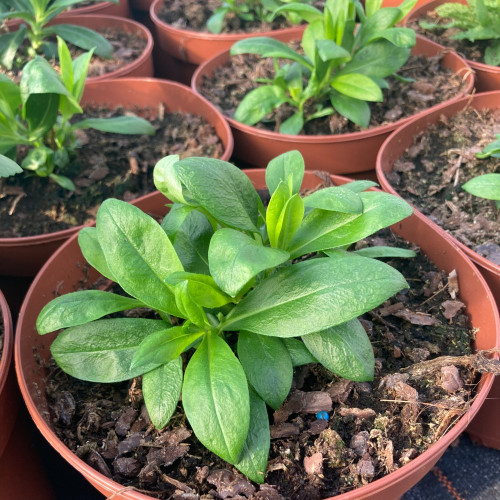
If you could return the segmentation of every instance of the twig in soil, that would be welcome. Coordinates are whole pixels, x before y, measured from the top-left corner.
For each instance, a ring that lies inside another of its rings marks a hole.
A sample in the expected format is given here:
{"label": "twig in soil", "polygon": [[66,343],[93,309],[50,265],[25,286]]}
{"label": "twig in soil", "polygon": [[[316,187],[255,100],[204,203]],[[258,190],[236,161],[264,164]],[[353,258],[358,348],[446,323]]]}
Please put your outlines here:
{"label": "twig in soil", "polygon": [[442,288],[438,290],[428,298],[420,304],[420,307],[424,305],[430,301],[445,290],[447,289],[448,285],[448,283],[446,283]]}
{"label": "twig in soil", "polygon": [[402,333],[400,329],[396,326],[383,318],[382,316],[378,314],[373,311],[369,311],[369,315],[373,318],[377,320],[381,323],[388,328],[393,330],[400,334]]}
{"label": "twig in soil", "polygon": [[380,399],[380,402],[398,403],[418,405],[426,406],[445,410],[456,411],[462,411],[457,408],[452,406],[448,406],[432,403],[427,403],[419,401],[398,400],[390,399]]}
{"label": "twig in soil", "polygon": [[157,472],[160,476],[162,481],[163,481],[187,493],[193,493],[193,489],[188,486],[188,485],[177,480],[161,472],[159,468],[156,468]]}
{"label": "twig in soil", "polygon": [[25,196],[26,196],[26,193],[23,192],[23,193],[18,194],[14,200],[10,208],[8,213],[9,215],[13,215],[18,204],[21,199]]}

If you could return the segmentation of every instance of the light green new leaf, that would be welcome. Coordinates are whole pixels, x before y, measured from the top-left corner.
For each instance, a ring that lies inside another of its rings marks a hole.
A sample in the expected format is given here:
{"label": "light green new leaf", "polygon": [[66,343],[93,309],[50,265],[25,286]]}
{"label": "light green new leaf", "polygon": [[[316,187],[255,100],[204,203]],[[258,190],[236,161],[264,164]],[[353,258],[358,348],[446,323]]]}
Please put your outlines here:
{"label": "light green new leaf", "polygon": [[254,89],[247,94],[245,96],[238,106],[234,114],[234,119],[239,122],[249,125],[253,125],[260,121],[269,113],[287,101],[287,97],[284,89],[276,85],[264,85]]}
{"label": "light green new leaf", "polygon": [[23,23],[19,28],[13,32],[3,34],[0,38],[0,65],[4,67],[9,70],[11,70],[16,55],[18,50],[22,43],[25,37],[26,31],[26,27]]}
{"label": "light green new leaf", "polygon": [[304,198],[304,206],[326,210],[347,213],[361,213],[363,210],[363,204],[359,195],[351,190],[339,186],[335,186],[319,190]]}
{"label": "light green new leaf", "polygon": [[289,352],[279,338],[261,335],[245,331],[240,331],[237,345],[238,356],[250,384],[264,401],[275,410],[279,408],[288,395],[290,390],[293,376],[293,367]]}
{"label": "light green new leaf", "polygon": [[66,294],[58,297],[47,303],[37,317],[36,326],[39,334],[44,334],[61,329],[84,324],[110,314],[121,311],[141,307],[144,305],[138,300],[99,290],[85,290]]}
{"label": "light green new leaf", "polygon": [[474,178],[465,183],[462,188],[473,195],[478,196],[482,198],[494,200],[500,200],[500,173],[490,173],[481,175]]}
{"label": "light green new leaf", "polygon": [[156,331],[165,330],[169,328],[168,324],[160,320],[156,320],[133,318],[117,318],[115,319],[105,319],[67,329],[60,333],[51,345],[51,352],[58,365],[67,373],[77,378],[88,381],[108,383],[129,380],[156,367],[146,367],[142,370],[132,370],[130,366],[135,352],[142,340]]}
{"label": "light green new leaf", "polygon": [[301,366],[306,364],[318,362],[312,355],[308,350],[302,341],[296,338],[289,337],[291,338],[284,338],[280,339],[283,343],[287,349],[291,358],[293,367]]}
{"label": "light green new leaf", "polygon": [[102,132],[117,133],[127,135],[139,135],[144,134],[151,135],[155,135],[155,129],[151,123],[144,119],[136,116],[118,116],[120,117],[108,118],[90,118],[77,122],[72,125],[72,129],[81,129],[92,128]]}
{"label": "light green new leaf", "polygon": [[175,203],[171,206],[169,211],[163,219],[161,223],[161,226],[168,236],[171,242],[174,243],[177,233],[191,211],[195,209],[195,207],[187,205],[180,203]]}
{"label": "light green new leaf", "polygon": [[380,9],[371,16],[367,18],[365,22],[361,24],[359,29],[356,34],[356,41],[359,46],[364,46],[377,38],[380,33],[395,25],[400,12],[397,8],[391,7]]}
{"label": "light green new leaf", "polygon": [[0,155],[0,177],[8,177],[22,172],[22,168],[14,161],[4,155]]}
{"label": "light green new leaf", "polygon": [[[360,249],[354,252],[358,255],[371,258],[410,258],[416,256],[416,253],[412,250],[394,247],[384,246],[374,246]],[[326,255],[330,254],[327,250]]]}
{"label": "light green new leaf", "polygon": [[265,174],[266,184],[271,195],[272,195],[282,181],[290,186],[291,190],[291,194],[299,193],[303,180],[305,169],[305,164],[302,156],[300,152],[296,150],[291,150],[274,158],[268,163]]}
{"label": "light green new leaf", "polygon": [[78,236],[78,242],[83,255],[89,264],[91,265],[100,273],[105,277],[115,282],[117,281],[109,269],[107,262],[98,239],[97,230],[94,226],[81,229]]}
{"label": "light green new leaf", "polygon": [[273,193],[266,212],[266,225],[269,241],[272,247],[276,248],[278,244],[278,240],[281,229],[282,215],[287,202],[291,198],[290,187],[286,181],[281,181]]}
{"label": "light green new leaf", "polygon": [[358,180],[356,181],[352,181],[342,185],[343,189],[348,189],[354,192],[359,193],[373,187],[379,185],[375,182],[367,180]]}
{"label": "light green new leaf", "polygon": [[375,307],[403,288],[408,286],[402,275],[390,266],[379,261],[345,253],[337,256],[306,261],[284,268],[263,281],[244,297],[227,316],[221,327],[224,331],[247,330],[264,335],[283,337],[295,337],[319,331],[350,320]]}
{"label": "light green new leaf", "polygon": [[218,286],[230,296],[235,297],[251,279],[258,275],[262,271],[276,267],[288,260],[289,254],[284,251],[263,246],[254,239],[238,231],[227,228],[216,232],[212,238],[208,253],[210,272]]}
{"label": "light green new leaf", "polygon": [[373,380],[374,370],[374,357],[372,345],[363,327],[357,318],[350,321],[319,332],[303,336],[302,340],[307,348],[317,360],[330,371],[344,378],[361,382]]}
{"label": "light green new leaf", "polygon": [[349,97],[356,99],[368,101],[381,102],[383,99],[382,93],[380,87],[368,76],[358,73],[345,73],[334,76],[330,82],[332,87],[340,93]]}
{"label": "light green new leaf", "polygon": [[181,356],[163,365],[144,374],[142,378],[142,391],[146,407],[151,420],[157,429],[161,429],[166,426],[175,411],[181,392],[183,377],[183,365]]}
{"label": "light green new leaf", "polygon": [[250,414],[249,393],[246,377],[241,365],[226,342],[213,332],[209,332],[205,337],[190,360],[186,369],[182,392],[183,409],[196,436],[204,446],[228,462],[234,464],[239,462],[249,428]]}
{"label": "light green new leaf", "polygon": [[102,204],[97,214],[97,229],[98,239],[110,271],[124,290],[150,307],[174,315],[179,315],[172,292],[168,288],[164,281],[172,272],[184,270],[182,265],[168,237],[156,221],[136,207],[115,199],[107,199]]}
{"label": "light green new leaf", "polygon": [[173,165],[180,160],[179,155],[168,155],[160,160],[155,166],[153,174],[155,187],[160,191],[168,198],[176,203],[186,204],[183,194],[182,186]]}
{"label": "light green new leaf", "polygon": [[292,238],[295,233],[300,226],[304,216],[304,204],[302,199],[299,194],[295,194],[289,199],[287,201],[281,214],[276,228],[278,235],[276,246],[281,249],[287,249]]}

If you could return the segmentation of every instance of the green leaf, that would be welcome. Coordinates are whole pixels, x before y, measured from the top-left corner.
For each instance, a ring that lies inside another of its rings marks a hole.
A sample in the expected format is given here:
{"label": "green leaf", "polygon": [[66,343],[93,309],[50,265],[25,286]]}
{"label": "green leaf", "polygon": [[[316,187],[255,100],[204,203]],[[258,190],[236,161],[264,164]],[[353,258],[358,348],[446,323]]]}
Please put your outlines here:
{"label": "green leaf", "polygon": [[204,446],[227,462],[234,464],[239,462],[249,428],[250,412],[249,393],[245,374],[241,365],[226,342],[214,333],[209,332],[205,337],[190,360],[185,372],[182,394],[183,407],[189,422],[196,436]]}
{"label": "green leaf", "polygon": [[350,320],[375,307],[400,290],[408,286],[402,275],[397,271],[383,262],[345,253],[334,257],[315,259],[298,263],[279,271],[263,281],[244,297],[227,316],[221,327],[224,331],[247,330],[264,335],[283,337],[294,337],[319,331]]}
{"label": "green leaf", "polygon": [[389,41],[394,45],[398,47],[405,48],[411,48],[415,45],[416,41],[416,37],[415,33],[412,29],[406,28],[391,28],[387,30],[379,33],[379,37]]}
{"label": "green leaf", "polygon": [[200,337],[204,335],[204,331],[198,331],[193,333],[187,332],[183,326],[177,326],[164,330],[155,332],[142,340],[135,353],[131,365],[131,369],[136,370],[141,370],[145,367],[157,367],[163,365],[172,361],[179,357],[182,353],[197,341]]}
{"label": "green leaf", "polygon": [[14,175],[23,171],[21,167],[14,161],[4,155],[0,155],[0,177],[8,177]]}
{"label": "green leaf", "polygon": [[11,33],[6,33],[0,36],[0,65],[4,67],[9,70],[11,70],[13,65],[14,60],[18,50],[22,43],[25,37],[26,31],[26,27],[23,23],[17,30]]}
{"label": "green leaf", "polygon": [[175,411],[181,392],[183,377],[183,367],[182,358],[178,357],[170,362],[163,365],[144,374],[142,380],[142,391],[145,404],[152,422],[158,430],[166,426]]}
{"label": "green leaf", "polygon": [[151,135],[155,135],[155,129],[151,123],[144,119],[136,116],[119,116],[121,117],[107,118],[90,118],[77,122],[72,125],[72,129],[81,129],[92,128],[102,132],[117,133],[127,135],[140,135],[144,134]]}
{"label": "green leaf", "polygon": [[478,196],[482,198],[494,200],[500,200],[500,173],[491,173],[478,176],[470,180],[463,185],[462,188],[473,195]]}
{"label": "green leaf", "polygon": [[78,236],[78,242],[83,255],[87,262],[97,270],[101,274],[105,277],[115,282],[117,281],[109,269],[107,262],[98,239],[97,229],[94,226],[81,229]]}
{"label": "green leaf", "polygon": [[368,127],[370,122],[371,114],[369,106],[364,100],[355,99],[338,93],[333,93],[331,96],[331,102],[336,111],[358,125],[364,128]]}
{"label": "green leaf", "polygon": [[302,339],[307,348],[318,361],[330,371],[344,378],[361,382],[373,380],[374,372],[374,357],[372,345],[363,327],[357,318],[350,321],[319,332],[303,336]]}
{"label": "green leaf", "polygon": [[323,14],[320,10],[313,6],[304,3],[300,3],[287,3],[276,9],[273,13],[273,18],[275,18],[280,14],[286,15],[291,12],[298,14],[300,18],[309,23],[323,18]]}
{"label": "green leaf", "polygon": [[51,352],[58,365],[67,373],[77,378],[93,382],[101,382],[108,383],[129,380],[154,368],[154,366],[143,370],[132,370],[130,366],[135,351],[143,339],[155,332],[167,329],[170,325],[160,320],[156,320],[132,318],[118,318],[114,319],[105,319],[67,329],[60,333],[51,345]]}
{"label": "green leaf", "polygon": [[[22,103],[21,99],[20,90],[18,86],[11,80],[7,76],[0,73],[0,104],[2,104],[1,112],[6,115],[8,114],[10,118],[14,118],[15,114],[17,114],[18,110]],[[3,105],[5,102],[7,105],[5,108]]]}
{"label": "green leaf", "polygon": [[304,216],[304,204],[302,199],[299,194],[295,194],[289,199],[287,201],[279,219],[277,227],[278,235],[276,246],[281,249],[287,249],[292,238],[300,226]]}
{"label": "green leaf", "polygon": [[68,91],[72,93],[73,87],[73,65],[71,55],[69,50],[66,44],[62,38],[57,37],[58,51],[59,62],[61,75],[61,78],[64,84]]}
{"label": "green leaf", "polygon": [[370,191],[360,193],[364,209],[363,214],[345,214],[315,209],[307,215],[292,241],[289,250],[293,258],[309,253],[352,244],[374,233],[380,229],[392,225],[412,214],[412,208],[405,201],[398,197],[382,192]]}
{"label": "green leaf", "polygon": [[301,340],[291,337],[289,338],[284,338],[280,339],[283,343],[287,349],[291,358],[293,367],[301,366],[306,364],[318,362],[312,355]]}
{"label": "green leaf", "polygon": [[351,190],[339,186],[335,186],[319,190],[304,198],[304,206],[307,207],[315,208],[346,213],[362,213],[363,209],[363,204],[359,195]]}
{"label": "green leaf", "polygon": [[273,248],[277,247],[283,219],[282,216],[284,210],[287,202],[291,198],[290,187],[286,181],[281,181],[277,188],[274,191],[268,206],[266,213],[266,224],[269,241]]}
{"label": "green leaf", "polygon": [[282,134],[294,135],[298,135],[302,129],[304,124],[304,118],[303,111],[298,110],[292,115],[280,124],[279,131]]}
{"label": "green leaf", "polygon": [[[416,256],[416,253],[412,250],[394,247],[384,246],[374,246],[360,249],[354,252],[358,255],[371,258],[410,258]],[[328,255],[328,251],[324,253]]]}
{"label": "green leaf", "polygon": [[214,34],[218,34],[222,31],[223,23],[224,19],[229,10],[229,9],[220,8],[215,10],[213,14],[209,17],[206,23],[206,27],[208,31]]}
{"label": "green leaf", "polygon": [[72,191],[74,191],[76,188],[75,184],[68,177],[52,173],[51,172],[48,176],[60,186],[65,189]]}
{"label": "green leaf", "polygon": [[263,246],[251,237],[232,229],[227,228],[218,230],[212,237],[208,253],[210,272],[218,286],[230,296],[235,297],[245,286],[250,280],[266,269],[272,269],[287,261],[290,256],[287,252]]}
{"label": "green leaf", "polygon": [[95,31],[81,26],[66,24],[58,24],[45,28],[44,31],[48,34],[54,34],[59,36],[70,43],[85,50],[89,50],[94,48],[94,53],[99,56],[106,58],[111,58],[113,55],[113,46],[101,35]]}
{"label": "green leaf", "polygon": [[34,94],[30,96],[23,109],[24,118],[28,124],[29,136],[30,140],[37,140],[52,128],[56,123],[59,106],[60,95],[56,94],[50,94]]}
{"label": "green leaf", "polygon": [[249,382],[263,400],[275,410],[279,408],[288,395],[291,387],[293,372],[292,362],[287,349],[279,338],[263,336],[253,332],[240,331],[238,338],[238,356]]}
{"label": "green leaf", "polygon": [[334,41],[330,40],[316,40],[316,44],[318,51],[319,56],[323,62],[327,62],[331,60],[336,60],[340,59],[343,62],[348,62],[351,58],[351,54],[346,49],[341,46],[337,45]]}
{"label": "green leaf", "polygon": [[155,221],[136,207],[115,199],[107,199],[102,204],[97,214],[97,234],[110,271],[124,290],[150,307],[177,316],[179,312],[175,304],[175,298],[164,281],[172,272],[183,270],[182,265],[170,241],[165,233]]}
{"label": "green leaf", "polygon": [[190,206],[179,203],[176,203],[171,206],[169,211],[163,219],[161,225],[162,228],[166,233],[171,241],[174,242],[176,237],[177,233],[190,213],[191,211],[195,209],[193,206]]}
{"label": "green leaf", "polygon": [[359,193],[365,190],[378,185],[377,183],[372,181],[366,180],[361,180],[357,181],[352,181],[341,186],[345,189],[348,189],[354,192]]}
{"label": "green leaf", "polygon": [[247,94],[245,96],[238,106],[234,115],[234,119],[239,122],[249,125],[253,125],[259,122],[269,113],[287,101],[287,97],[285,91],[280,87],[276,85],[264,85],[254,89]]}
{"label": "green leaf", "polygon": [[180,180],[186,187],[193,198],[215,219],[228,226],[246,231],[259,232],[256,226],[258,217],[258,195],[248,177],[237,167],[227,162],[211,158],[198,158],[192,157],[181,160],[174,165]]}
{"label": "green leaf", "polygon": [[268,164],[265,173],[266,184],[271,195],[275,192],[281,181],[287,184],[291,187],[291,194],[299,193],[303,180],[305,169],[305,164],[302,156],[300,152],[296,150],[291,150],[272,159]]}
{"label": "green leaf", "polygon": [[72,61],[73,71],[73,84],[72,93],[75,99],[78,103],[80,102],[83,94],[84,87],[88,72],[88,67],[94,51],[92,50],[77,57]]}
{"label": "green leaf", "polygon": [[44,334],[61,329],[84,324],[110,314],[121,311],[141,307],[144,305],[138,300],[99,290],[86,290],[65,294],[54,299],[46,305],[39,314],[36,323],[36,327],[39,334]]}
{"label": "green leaf", "polygon": [[347,74],[337,74],[330,82],[332,87],[340,93],[352,98],[367,101],[381,102],[383,99],[382,93],[380,87],[369,77],[359,73],[349,73]]}
{"label": "green leaf", "polygon": [[400,12],[397,8],[391,7],[378,10],[363,23],[361,23],[360,27],[356,34],[357,44],[360,46],[366,46],[372,41],[378,38],[379,34],[389,28],[395,25],[399,16]]}
{"label": "green leaf", "polygon": [[234,464],[237,469],[254,482],[261,484],[265,481],[265,475],[270,446],[270,438],[269,421],[265,402],[253,390],[250,386],[249,390],[250,410],[250,423],[247,437],[243,447],[239,461]]}
{"label": "green leaf", "polygon": [[155,166],[153,174],[155,187],[160,191],[168,198],[176,203],[186,204],[186,200],[184,198],[182,190],[182,186],[175,170],[174,166],[180,159],[179,155],[168,155],[160,160]]}
{"label": "green leaf", "polygon": [[186,318],[200,328],[204,329],[210,324],[204,310],[201,305],[196,302],[191,296],[188,289],[188,284],[185,280],[173,288],[176,304],[180,312],[182,317]]}

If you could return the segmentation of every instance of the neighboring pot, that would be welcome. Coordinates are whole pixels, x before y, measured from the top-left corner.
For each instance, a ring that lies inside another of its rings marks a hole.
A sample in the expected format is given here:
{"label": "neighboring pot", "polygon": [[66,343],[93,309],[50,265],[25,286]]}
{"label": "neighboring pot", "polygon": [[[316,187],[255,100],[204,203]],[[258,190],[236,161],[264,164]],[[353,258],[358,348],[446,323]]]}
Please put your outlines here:
{"label": "neighboring pot", "polygon": [[98,4],[79,7],[65,11],[63,15],[81,16],[79,15],[87,14],[106,15],[130,18],[131,14],[128,0],[119,0],[118,4],[109,1],[100,3]]}
{"label": "neighboring pot", "polygon": [[[463,98],[453,103],[444,104],[422,117],[416,117],[397,130],[384,142],[377,157],[376,172],[381,186],[385,191],[399,195],[387,179],[386,174],[391,172],[395,161],[404,154],[405,150],[413,144],[414,137],[429,126],[438,122],[441,116],[450,117],[468,106],[478,109],[500,107],[500,91],[496,91]],[[471,437],[484,445],[500,449],[500,427],[498,423],[498,415],[500,415],[500,378],[496,378],[492,392],[497,395],[487,400],[481,411],[468,429]],[[454,238],[455,243],[474,263],[483,275],[491,289],[499,307],[500,307],[500,267],[475,252]],[[429,225],[442,232],[444,231],[433,222],[429,220]]]}
{"label": "neighboring pot", "polygon": [[[500,66],[493,66],[467,59],[467,62],[475,72],[476,82],[476,88],[478,92],[483,92],[495,90],[500,90]],[[453,1],[453,3],[468,4],[467,0],[436,0],[432,0],[419,7],[414,9],[405,19],[404,25],[405,24],[419,20],[429,12],[435,10],[435,8],[444,3],[449,3]]]}
{"label": "neighboring pot", "polygon": [[[126,78],[122,79],[86,83],[82,102],[83,106],[90,104],[106,105],[111,107],[122,106],[126,108],[131,106],[158,108],[158,103],[163,103],[165,107],[165,112],[185,112],[201,116],[214,127],[224,147],[224,152],[221,159],[228,161],[231,156],[233,148],[233,139],[230,128],[221,113],[210,103],[187,87],[177,83],[149,78]],[[60,245],[64,241],[82,227],[81,226],[43,235],[25,237],[21,238],[0,238],[0,275],[17,276],[34,276],[46,260]]]}
{"label": "neighboring pot", "polygon": [[159,19],[158,14],[165,0],[155,0],[152,4],[150,10],[150,16],[156,28],[155,41],[158,47],[158,54],[156,60],[157,71],[166,75],[172,74],[182,82],[188,84],[197,66],[224,50],[229,49],[236,41],[246,38],[260,36],[271,37],[286,42],[296,39],[304,31],[305,26],[298,26],[277,30],[264,32],[216,34],[176,28]]}
{"label": "neighboring pot", "polygon": [[[411,117],[403,118],[393,123],[358,132],[333,135],[287,135],[246,125],[226,116],[233,132],[235,143],[234,156],[252,166],[265,165],[273,158],[291,149],[299,149],[308,168],[323,170],[333,174],[341,174],[352,175],[361,172],[373,171],[378,150],[387,136],[395,129],[408,121]],[[456,100],[472,90],[474,81],[473,76],[464,60],[454,53],[448,51],[443,58],[443,65],[456,73],[462,74],[467,83],[466,89],[452,100]],[[193,76],[192,89],[199,94],[204,76],[212,75],[215,69],[227,63],[230,58],[229,50],[219,54],[200,66]],[[412,54],[433,57],[443,51],[443,47],[419,36]],[[419,112],[416,116],[424,115],[427,111]]]}
{"label": "neighboring pot", "polygon": [[[27,294],[20,313],[16,334],[15,357],[19,384],[28,409],[38,428],[54,448],[91,483],[102,493],[115,499],[152,500],[149,496],[136,492],[124,490],[123,486],[109,479],[92,468],[67,448],[50,428],[49,408],[44,389],[44,376],[40,371],[34,355],[46,361],[50,356],[49,345],[55,337],[55,333],[43,337],[38,335],[35,328],[35,322],[41,308],[54,297],[53,293],[57,289],[59,293],[67,293],[78,289],[81,278],[96,279],[99,273],[85,265],[75,235],[58,250],[45,265],[35,279]],[[499,344],[500,321],[493,297],[482,276],[456,245],[452,239],[429,224],[426,218],[418,213],[394,226],[393,230],[404,238],[417,244],[439,268],[449,273],[454,269],[457,271],[462,293],[460,298],[467,306],[472,326],[478,329],[476,340],[476,349],[489,349]],[[454,425],[452,429],[420,456],[389,475],[348,493],[337,496],[334,500],[375,499],[393,499],[398,498],[421,479],[431,469],[447,448],[465,428],[486,398],[492,382],[492,375],[482,375],[476,396],[468,412]],[[137,206],[148,213],[161,216],[166,213],[165,198],[157,192],[136,201]],[[245,171],[256,188],[265,188],[265,174],[263,169]],[[303,188],[313,188],[322,182],[313,172],[306,172]],[[333,177],[338,184],[346,182],[345,178]]]}

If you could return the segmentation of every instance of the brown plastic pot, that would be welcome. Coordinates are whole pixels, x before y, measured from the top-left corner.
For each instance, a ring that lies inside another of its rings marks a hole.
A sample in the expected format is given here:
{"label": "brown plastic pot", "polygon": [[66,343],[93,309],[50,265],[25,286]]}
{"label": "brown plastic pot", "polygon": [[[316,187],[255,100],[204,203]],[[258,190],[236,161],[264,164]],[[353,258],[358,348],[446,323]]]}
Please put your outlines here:
{"label": "brown plastic pot", "polygon": [[[427,115],[413,119],[393,133],[383,144],[377,158],[376,171],[379,182],[384,190],[394,194],[398,194],[387,178],[386,174],[392,171],[395,161],[403,155],[407,148],[413,144],[414,137],[429,126],[438,122],[441,116],[450,117],[466,107],[470,106],[476,109],[493,108],[500,109],[500,91],[496,91],[463,98],[453,103],[441,105]],[[492,397],[486,401],[479,414],[469,427],[468,432],[473,439],[486,446],[500,449],[500,427],[498,423],[498,415],[500,415],[500,378],[496,378],[492,392]],[[483,275],[492,291],[500,308],[500,267],[475,252],[454,238],[455,243],[474,263]],[[436,231],[444,231],[429,219],[429,225],[433,226]]]}
{"label": "brown plastic pot", "polygon": [[[165,112],[184,112],[201,116],[214,127],[224,147],[224,151],[221,159],[228,160],[231,156],[233,148],[233,138],[230,128],[221,113],[205,99],[193,92],[190,88],[180,84],[151,78],[123,78],[116,80],[108,80],[87,83],[82,100],[82,106],[93,104],[111,107],[122,106],[126,108],[132,106],[157,108],[161,102],[165,107]],[[47,234],[20,238],[0,238],[0,275],[15,276],[34,276],[50,255],[67,239],[82,227],[81,226]]]}
{"label": "brown plastic pot", "polygon": [[[493,66],[467,59],[469,66],[475,71],[476,89],[479,92],[484,92],[496,90],[500,90],[500,66]],[[432,0],[419,7],[414,9],[405,19],[405,24],[416,21],[426,15],[426,13],[432,11],[441,4],[449,2],[451,0]],[[467,4],[467,0],[453,0],[454,3]]]}
{"label": "brown plastic pot", "polygon": [[188,85],[197,66],[222,51],[230,48],[236,41],[246,38],[260,36],[271,37],[286,42],[292,41],[302,34],[305,26],[297,26],[284,29],[264,32],[224,34],[215,34],[184,29],[176,28],[164,22],[158,17],[158,13],[161,9],[164,0],[155,0],[150,7],[150,16],[156,28],[155,33],[155,41],[157,45],[158,54],[156,60],[157,71],[167,76],[172,75]]}
{"label": "brown plastic pot", "polygon": [[[266,165],[271,159],[291,149],[299,149],[309,169],[317,169],[326,171],[332,174],[342,174],[349,175],[374,170],[377,152],[387,136],[395,129],[408,121],[411,117],[403,118],[393,123],[358,132],[333,135],[319,135],[315,136],[299,135],[287,135],[246,125],[226,116],[231,126],[235,141],[234,156],[252,166]],[[217,68],[227,63],[230,58],[229,50],[217,55],[199,67],[193,76],[192,89],[199,94],[205,76],[211,76]],[[467,83],[465,91],[456,96],[453,101],[471,92],[473,85],[473,76],[465,61],[453,52],[447,52],[443,59],[443,65],[455,73],[462,74]],[[442,47],[422,37],[417,37],[417,43],[412,54],[432,57],[443,51]],[[425,110],[414,116],[421,116],[429,111]]]}
{"label": "brown plastic pot", "polygon": [[90,14],[115,16],[119,17],[130,18],[131,14],[128,0],[119,0],[118,4],[111,2],[103,2],[98,4],[75,8],[64,12],[64,15],[69,15],[76,16]]}
{"label": "brown plastic pot", "polygon": [[[60,441],[50,427],[50,415],[44,388],[45,381],[33,354],[34,350],[42,360],[48,360],[50,356],[49,346],[56,334],[38,336],[35,327],[36,317],[43,306],[53,298],[56,288],[60,294],[77,290],[85,273],[76,234],[53,255],[38,274],[28,292],[21,309],[16,333],[15,356],[18,381],[27,407],[38,428],[53,447],[92,484],[102,493],[115,499],[152,500],[149,496],[137,492],[123,491],[123,486],[102,475],[80,459]],[[395,233],[418,245],[440,269],[450,272],[454,269],[458,272],[461,292],[461,300],[466,303],[472,326],[478,329],[475,348],[486,349],[499,345],[500,322],[494,300],[482,276],[458,247],[452,239],[429,224],[427,220],[418,213],[392,227]],[[398,498],[415,484],[430,470],[447,448],[465,428],[486,398],[492,382],[490,374],[481,376],[477,394],[467,413],[441,438],[419,457],[387,476],[349,493],[337,496],[334,500],[375,499],[385,500]],[[166,213],[165,198],[157,192],[138,200],[135,204],[148,213],[160,216]],[[266,187],[264,169],[245,171],[257,189]],[[314,173],[307,171],[303,188],[311,188],[322,182]],[[91,268],[89,280],[99,277],[97,272]],[[334,181],[340,184],[348,180],[334,176]]]}

